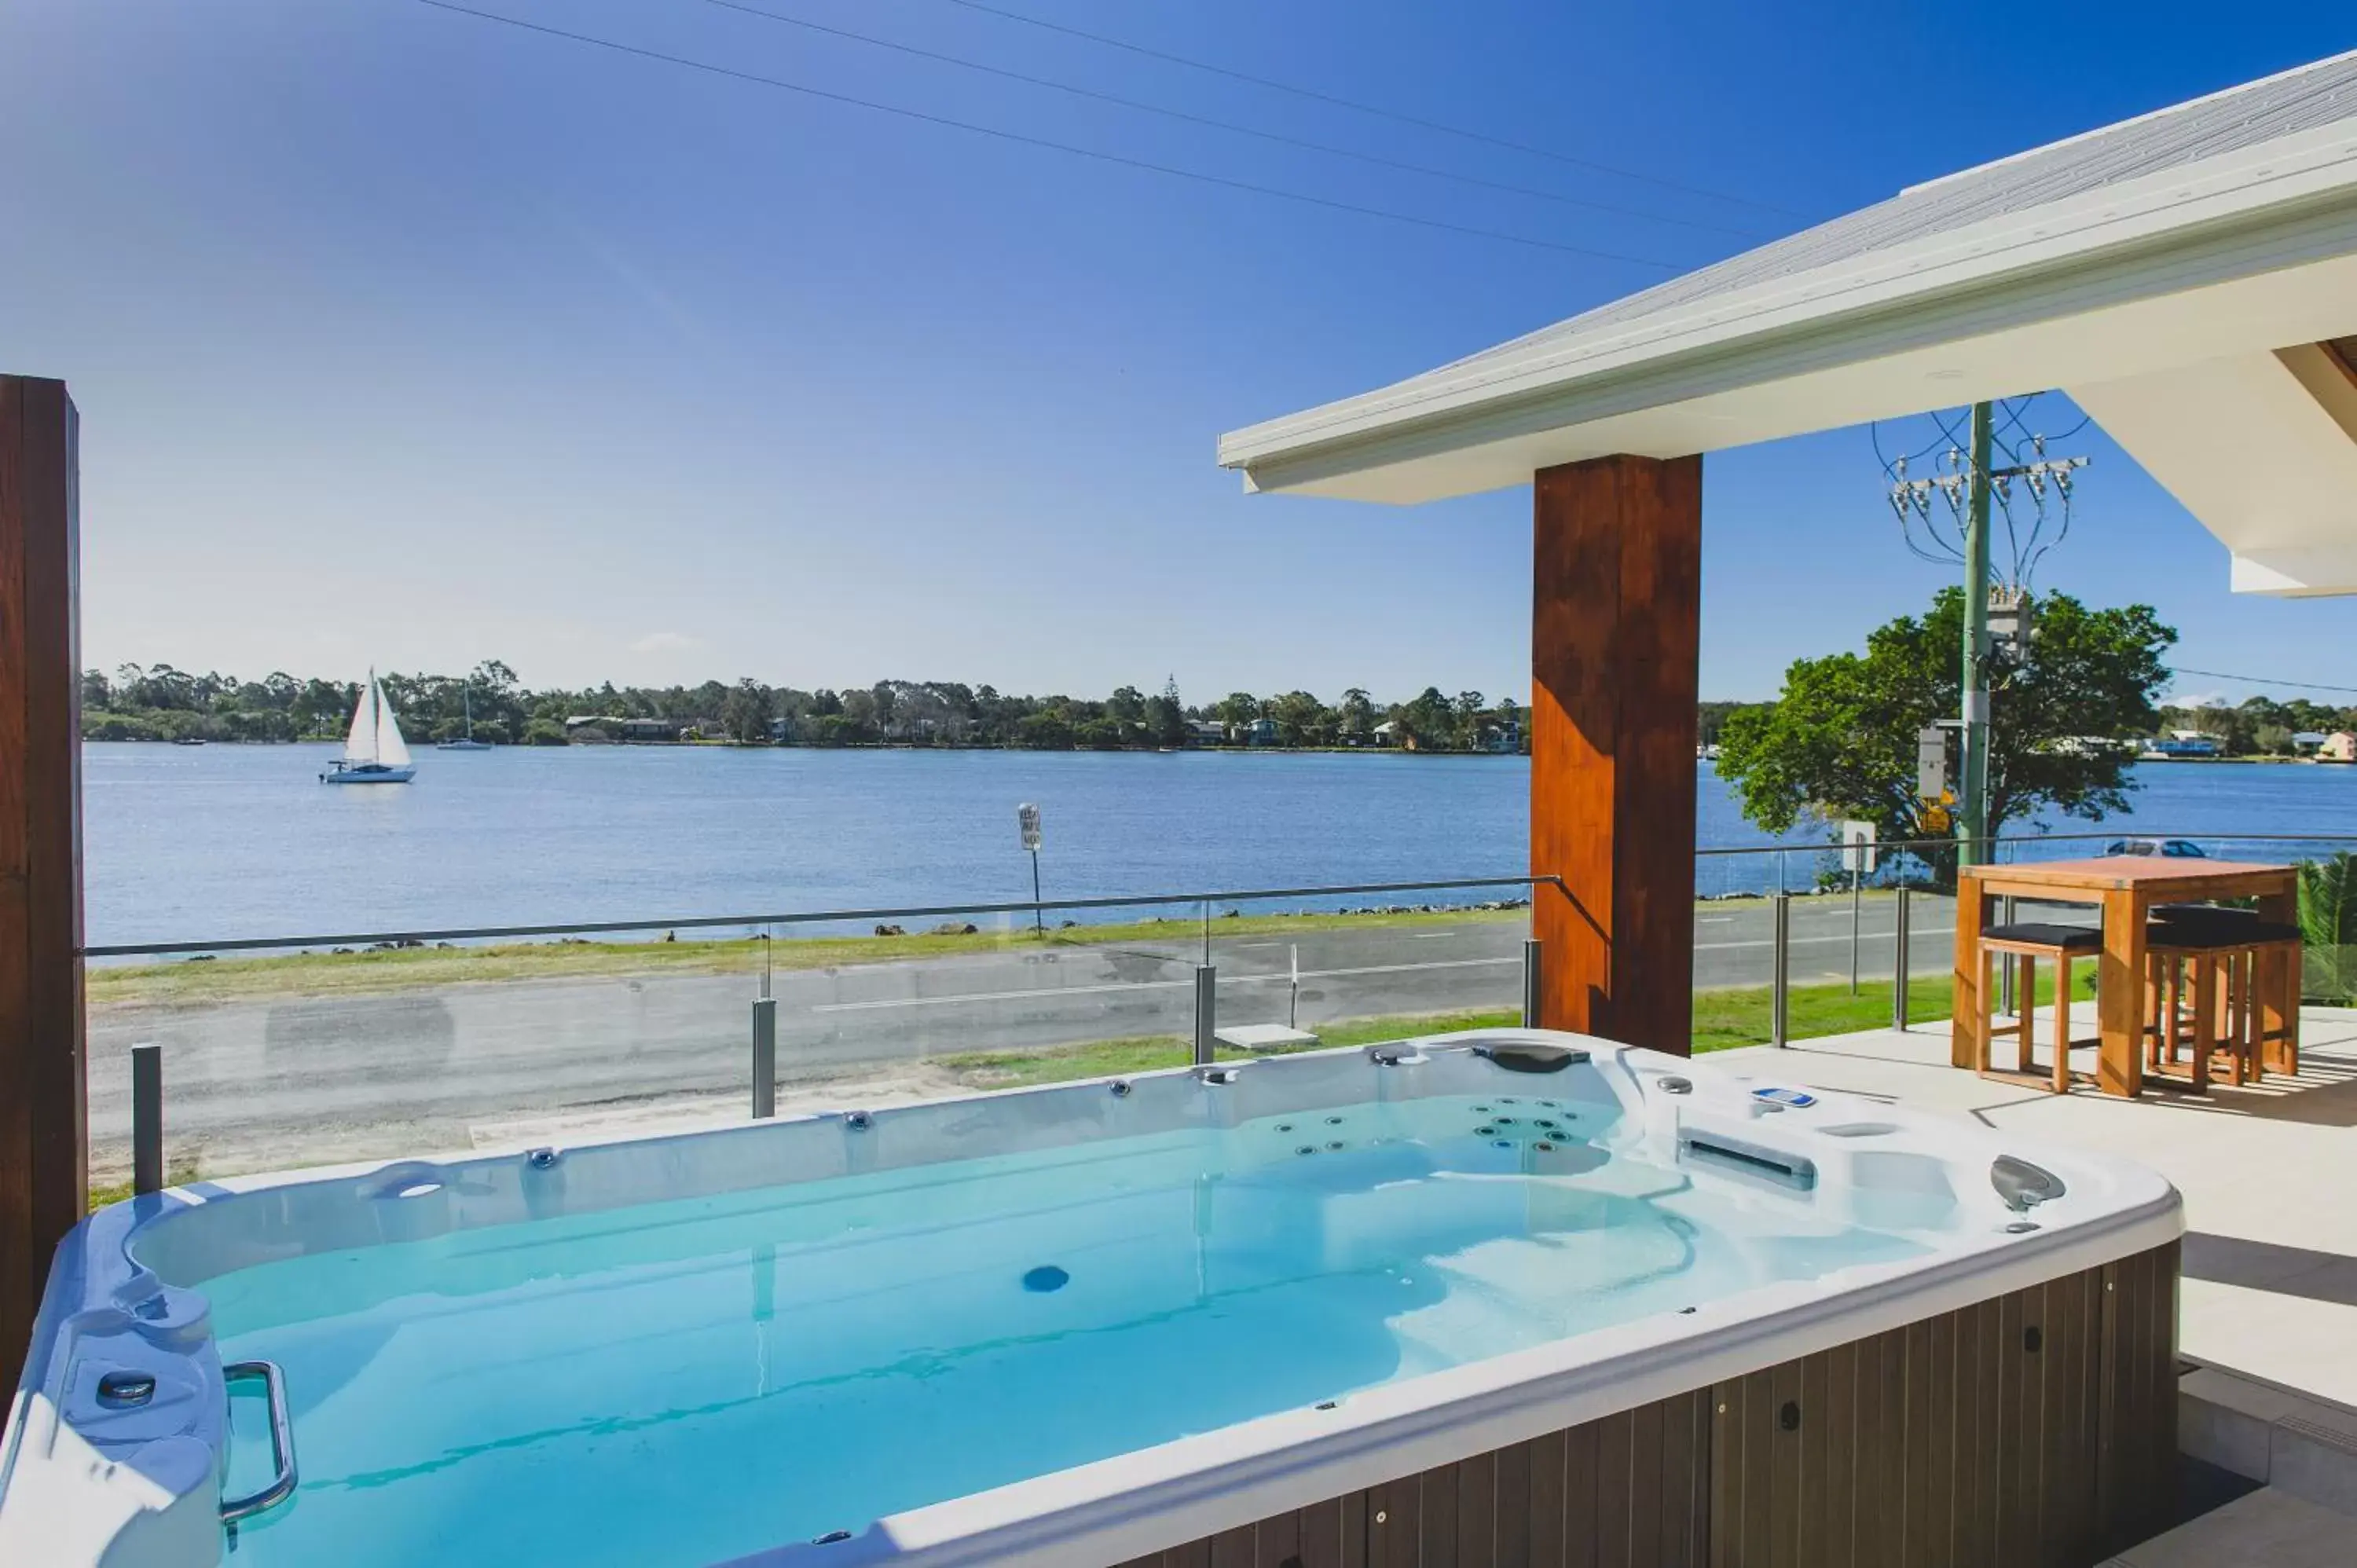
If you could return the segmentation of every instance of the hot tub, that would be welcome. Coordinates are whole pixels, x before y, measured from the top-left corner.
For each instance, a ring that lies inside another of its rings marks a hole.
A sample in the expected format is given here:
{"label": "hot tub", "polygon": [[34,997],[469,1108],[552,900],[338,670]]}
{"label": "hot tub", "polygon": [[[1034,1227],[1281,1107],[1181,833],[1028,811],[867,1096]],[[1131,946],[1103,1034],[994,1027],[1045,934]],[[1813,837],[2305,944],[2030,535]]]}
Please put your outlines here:
{"label": "hot tub", "polygon": [[2164,1506],[2172,1442],[2176,1192],[2142,1167],[1579,1036],[1507,1030],[522,1155],[234,1181],[138,1198],[96,1213],[60,1247],[0,1458],[0,1561],[133,1568],[282,1565],[1055,1563],[1199,1561],[1215,1549],[1274,1565],[1411,1561],[1446,1535],[1456,1561],[1803,1562],[2037,1561],[2126,1540]]}

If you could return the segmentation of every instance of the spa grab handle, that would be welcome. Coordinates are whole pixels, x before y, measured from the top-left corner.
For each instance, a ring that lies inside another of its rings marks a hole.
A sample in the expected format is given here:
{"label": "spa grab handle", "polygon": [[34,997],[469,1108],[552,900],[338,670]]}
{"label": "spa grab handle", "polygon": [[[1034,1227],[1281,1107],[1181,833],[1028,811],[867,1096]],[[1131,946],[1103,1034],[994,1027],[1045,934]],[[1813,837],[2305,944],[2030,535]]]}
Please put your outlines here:
{"label": "spa grab handle", "polygon": [[273,1508],[292,1495],[297,1484],[297,1469],[283,1373],[277,1365],[268,1360],[252,1360],[224,1365],[224,1380],[251,1377],[264,1380],[268,1401],[271,1441],[274,1475],[269,1486],[243,1497],[221,1499],[220,1510],[224,1524],[232,1524]]}

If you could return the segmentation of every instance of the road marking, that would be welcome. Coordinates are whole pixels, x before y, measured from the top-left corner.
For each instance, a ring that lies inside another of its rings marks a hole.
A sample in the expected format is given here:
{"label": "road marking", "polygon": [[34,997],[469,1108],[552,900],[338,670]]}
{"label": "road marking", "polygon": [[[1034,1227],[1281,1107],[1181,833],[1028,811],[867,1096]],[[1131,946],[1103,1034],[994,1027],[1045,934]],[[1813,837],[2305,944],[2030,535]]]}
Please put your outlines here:
{"label": "road marking", "polygon": [[[1192,988],[1192,977],[1181,980],[1159,980],[823,1004],[813,1004],[808,1011],[814,1013],[838,1013],[1020,1000],[1038,1001],[1067,996],[1140,992],[1144,990]],[[1344,968],[1302,972],[1303,981],[1467,968],[1520,966],[1520,957],[1501,957]],[[1222,984],[1287,983],[1293,977],[1283,972],[1222,977]]]}

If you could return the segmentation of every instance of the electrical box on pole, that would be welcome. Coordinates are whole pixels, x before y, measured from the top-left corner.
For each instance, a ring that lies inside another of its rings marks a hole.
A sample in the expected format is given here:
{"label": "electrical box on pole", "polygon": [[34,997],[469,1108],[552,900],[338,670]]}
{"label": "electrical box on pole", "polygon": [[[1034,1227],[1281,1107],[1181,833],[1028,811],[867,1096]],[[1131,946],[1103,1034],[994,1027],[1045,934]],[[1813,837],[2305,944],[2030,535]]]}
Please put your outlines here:
{"label": "electrical box on pole", "polygon": [[1923,801],[1939,802],[1946,796],[1949,783],[1948,730],[1934,724],[1918,731],[1918,798]]}

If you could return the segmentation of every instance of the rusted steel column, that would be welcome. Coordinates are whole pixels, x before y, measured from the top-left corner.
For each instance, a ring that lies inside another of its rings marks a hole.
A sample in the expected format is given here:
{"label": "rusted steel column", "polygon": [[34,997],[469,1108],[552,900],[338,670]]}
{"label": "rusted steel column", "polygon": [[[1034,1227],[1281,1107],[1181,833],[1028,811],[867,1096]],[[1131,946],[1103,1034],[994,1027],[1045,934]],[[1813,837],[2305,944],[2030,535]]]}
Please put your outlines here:
{"label": "rusted steel column", "polygon": [[86,1208],[86,1122],[83,1064],[78,623],[77,414],[62,381],[0,375],[0,1379],[14,1386],[55,1245]]}
{"label": "rusted steel column", "polygon": [[1531,850],[1533,873],[1562,879],[1534,888],[1534,935],[1546,945],[1541,1005],[1544,1025],[1687,1055],[1691,1047],[1701,459],[1612,456],[1541,470],[1534,478],[1534,532]]}

